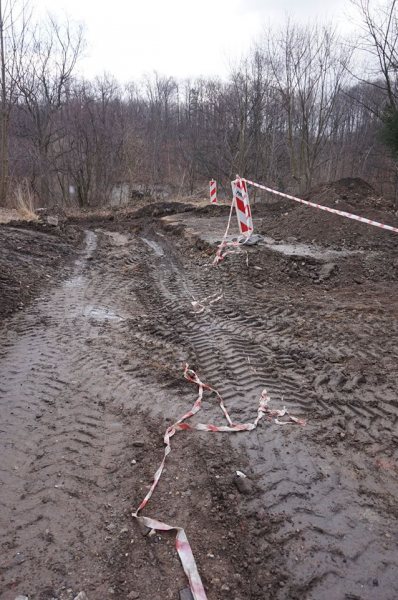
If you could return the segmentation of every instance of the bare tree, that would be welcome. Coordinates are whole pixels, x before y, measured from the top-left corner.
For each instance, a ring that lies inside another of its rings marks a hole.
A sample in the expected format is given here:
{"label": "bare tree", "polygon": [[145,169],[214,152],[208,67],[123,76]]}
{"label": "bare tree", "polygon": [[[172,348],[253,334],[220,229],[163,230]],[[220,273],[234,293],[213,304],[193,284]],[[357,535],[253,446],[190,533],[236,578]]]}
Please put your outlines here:
{"label": "bare tree", "polygon": [[332,115],[335,103],[347,77],[347,70],[350,54],[338,38],[336,31],[331,25],[323,26],[316,24],[304,26],[294,24],[288,19],[284,30],[275,35],[269,30],[261,47],[272,70],[272,85],[278,90],[286,117],[286,138],[290,159],[292,176],[302,190],[308,188],[312,183],[315,172],[323,160],[322,151],[327,143]]}
{"label": "bare tree", "polygon": [[[76,80],[74,71],[84,46],[82,28],[68,22],[60,23],[50,16],[43,25],[26,28],[21,44],[14,44],[16,60],[9,60],[3,79],[7,84],[7,102],[2,101],[2,108],[13,106],[7,114],[6,141],[3,145],[3,181],[7,181],[7,148],[11,171],[19,180],[28,178],[43,204],[56,201],[66,203],[78,201],[79,206],[106,204],[112,199],[116,190],[126,192],[128,186],[145,185],[149,188],[166,185],[185,193],[194,192],[212,177],[217,179],[221,189],[227,189],[236,172],[279,188],[300,192],[326,179],[350,176],[364,176],[390,194],[398,188],[394,164],[379,139],[380,118],[397,94],[395,51],[393,0],[383,9],[384,21],[378,22],[367,0],[354,0],[370,17],[363,22],[362,41],[376,59],[382,44],[372,47],[382,30],[388,36],[383,48],[389,51],[380,63],[372,62],[374,70],[358,80],[353,79],[349,69],[350,50],[332,27],[314,24],[300,25],[288,20],[284,29],[267,31],[252,52],[235,66],[227,80],[201,78],[181,82],[156,74],[122,89],[110,74],[92,81]],[[378,23],[370,36],[366,23]],[[3,40],[17,38],[7,32]],[[4,100],[4,89],[0,88],[0,95]],[[3,57],[9,56],[5,45]]]}
{"label": "bare tree", "polygon": [[16,82],[16,73],[21,71],[21,66],[26,50],[26,37],[27,29],[31,16],[27,2],[15,0],[0,0],[0,68],[1,86],[0,90],[1,98],[1,164],[0,187],[0,205],[5,205],[7,197],[9,173],[8,131],[11,111],[18,98]]}
{"label": "bare tree", "polygon": [[39,26],[35,26],[31,32],[28,49],[22,68],[17,74],[16,81],[21,98],[20,107],[25,113],[26,119],[22,122],[23,128],[19,135],[30,138],[33,146],[36,150],[36,162],[34,166],[36,178],[40,184],[38,189],[42,202],[47,203],[51,194],[50,178],[52,171],[52,157],[51,152],[61,148],[56,144],[65,134],[62,125],[62,121],[56,119],[57,114],[67,99],[69,89],[76,64],[82,53],[84,46],[83,27],[67,20],[60,25],[53,16],[48,15],[47,20]]}
{"label": "bare tree", "polygon": [[394,110],[398,110],[398,25],[397,0],[389,0],[384,4],[376,6],[369,0],[351,0],[352,4],[357,8],[360,32],[357,43],[359,49],[367,54],[371,60],[366,61],[366,69],[367,79],[360,78],[357,73],[357,78],[365,81],[368,85],[385,91],[389,105]]}
{"label": "bare tree", "polygon": [[[359,21],[360,32],[357,44],[359,50],[366,55],[367,59],[363,75],[356,74],[357,79],[363,83],[367,92],[363,104],[368,110],[379,118],[381,122],[379,135],[389,149],[394,159],[395,181],[395,190],[397,186],[398,174],[398,36],[397,0],[388,0],[382,4],[376,6],[368,0],[350,0],[356,8]],[[395,202],[397,200],[397,191],[395,191]]]}

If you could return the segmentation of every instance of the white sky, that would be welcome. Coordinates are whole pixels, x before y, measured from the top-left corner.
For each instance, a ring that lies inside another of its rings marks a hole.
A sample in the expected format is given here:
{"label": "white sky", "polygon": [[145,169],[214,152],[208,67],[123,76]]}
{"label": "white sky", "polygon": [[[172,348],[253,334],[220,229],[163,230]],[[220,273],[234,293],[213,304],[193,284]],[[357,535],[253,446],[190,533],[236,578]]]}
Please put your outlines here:
{"label": "white sky", "polygon": [[347,26],[347,16],[350,11],[350,0],[106,0],[34,0],[36,14],[48,10],[61,16],[66,13],[73,19],[86,23],[87,57],[80,63],[79,72],[89,78],[109,72],[122,82],[140,78],[143,74],[157,71],[161,74],[180,78],[215,75],[226,77],[230,63],[245,54],[261,31],[264,24],[270,21],[276,24],[282,22],[287,11],[294,17],[303,21],[314,18],[335,20],[343,31]]}

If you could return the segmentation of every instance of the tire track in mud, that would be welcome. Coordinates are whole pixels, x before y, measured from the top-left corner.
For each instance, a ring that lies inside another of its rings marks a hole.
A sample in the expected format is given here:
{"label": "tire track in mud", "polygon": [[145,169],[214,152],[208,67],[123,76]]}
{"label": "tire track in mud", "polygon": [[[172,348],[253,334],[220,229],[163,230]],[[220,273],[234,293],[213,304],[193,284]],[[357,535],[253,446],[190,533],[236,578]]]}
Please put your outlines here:
{"label": "tire track in mud", "polygon": [[[362,385],[350,392],[351,404],[339,402],[338,394],[328,387],[336,358],[343,361],[361,345],[348,332],[342,340],[330,324],[317,333],[309,348],[293,331],[307,332],[309,325],[288,297],[253,289],[224,262],[219,269],[204,269],[187,260],[172,242],[150,231],[143,233],[163,254],[131,234],[89,233],[86,250],[71,279],[15,320],[12,332],[1,344],[0,355],[0,407],[5,416],[0,429],[0,440],[6,449],[0,472],[0,485],[10,491],[0,501],[2,523],[1,600],[14,600],[16,592],[27,593],[24,583],[41,581],[50,597],[69,598],[64,588],[87,589],[90,598],[108,598],[109,569],[119,552],[109,546],[107,526],[120,521],[132,511],[126,489],[132,485],[126,471],[126,457],[131,455],[131,432],[116,407],[131,406],[133,432],[145,412],[145,422],[160,422],[160,430],[192,404],[197,390],[172,396],[165,402],[167,382],[180,377],[182,363],[187,357],[202,378],[223,393],[232,417],[241,422],[254,419],[260,390],[266,386],[276,408],[285,403],[292,412],[310,420],[307,428],[279,428],[265,421],[254,433],[225,438],[194,432],[182,442],[185,458],[194,447],[209,472],[220,473],[218,461],[227,460],[231,448],[249,468],[259,492],[245,499],[245,510],[257,517],[249,539],[242,534],[248,557],[258,557],[245,567],[249,598],[288,600],[358,598],[363,600],[395,598],[398,592],[394,566],[396,559],[396,454],[383,455],[383,436],[393,433],[397,406],[383,395],[384,388],[372,383],[366,393],[382,402],[379,406],[355,404],[364,392]],[[191,315],[191,303],[223,288],[225,299],[200,316]],[[158,463],[153,451],[144,477],[134,484],[134,502],[141,499]],[[205,577],[216,569],[231,569],[228,552],[224,549],[216,567],[209,559],[199,557]],[[205,397],[202,420],[219,423],[223,420],[213,397]],[[365,334],[371,336],[375,326],[386,332],[386,325],[376,315],[367,319]],[[151,579],[161,572],[165,591],[169,569],[156,558]],[[347,443],[352,426],[353,436],[366,433],[371,445]],[[187,512],[185,516],[199,537],[203,526]],[[136,543],[140,564],[144,569],[148,549]],[[209,500],[199,499],[201,517],[209,513]],[[209,599],[217,598],[217,585],[209,578]],[[315,383],[318,369],[328,372],[329,379]],[[125,569],[142,579],[142,571],[126,564]],[[375,353],[372,348],[361,348],[365,360]],[[120,586],[128,575],[114,571]],[[165,483],[177,467],[173,462],[165,476]],[[104,501],[117,508],[104,509]],[[155,495],[154,508],[162,506]],[[159,380],[166,380],[159,393]],[[95,264],[89,260],[95,250]]]}
{"label": "tire track in mud", "polygon": [[[141,300],[144,305],[152,294],[158,298],[154,312],[168,321],[169,329],[166,339],[189,345],[200,377],[223,395],[233,420],[244,422],[254,418],[260,391],[266,386],[276,408],[285,403],[294,415],[298,413],[310,421],[306,429],[280,428],[264,423],[254,433],[229,437],[238,451],[247,455],[262,493],[261,500],[249,498],[249,506],[266,521],[269,515],[283,515],[282,525],[272,541],[276,547],[283,548],[287,580],[272,598],[282,599],[306,598],[328,600],[339,598],[377,599],[394,598],[398,593],[398,582],[392,566],[398,557],[396,531],[397,505],[397,479],[377,466],[377,457],[383,453],[385,445],[369,446],[374,440],[392,433],[396,424],[396,407],[394,401],[367,403],[363,388],[337,391],[333,396],[327,385],[331,376],[317,377],[316,369],[334,371],[337,360],[344,361],[355,352],[359,359],[374,359],[379,348],[363,347],[357,352],[357,341],[348,330],[341,338],[340,330],[328,338],[331,330],[328,326],[309,348],[292,334],[292,328],[303,323],[303,317],[295,310],[290,299],[263,297],[243,282],[230,277],[230,270],[189,267],[167,241],[156,239],[164,248],[164,257],[148,264],[151,284],[142,292]],[[269,542],[266,546],[268,560],[252,573],[252,598],[267,598],[266,588],[275,553]],[[193,317],[188,308],[191,295],[197,300],[221,289],[225,300],[212,306],[211,311]],[[374,336],[375,329],[388,331],[381,319],[368,319],[363,336]],[[355,450],[356,438],[362,443],[361,431],[365,431],[370,440],[359,453]],[[381,399],[383,392],[374,385],[366,392],[369,397]],[[212,410],[215,421],[206,416],[206,422],[220,422],[221,418]],[[352,433],[354,449],[344,439]],[[397,453],[390,453],[391,465],[396,464]],[[343,404],[336,402],[336,395],[345,396]],[[308,378],[313,372],[312,385]]]}
{"label": "tire track in mud", "polygon": [[[91,302],[95,302],[100,311],[106,302],[108,287],[96,284],[95,293],[89,284],[88,262],[96,248],[97,234],[87,232],[85,249],[75,266],[73,276],[13,320],[13,332],[3,345],[0,362],[1,380],[0,393],[2,462],[0,472],[1,499],[0,503],[2,556],[0,560],[0,597],[5,600],[14,599],[17,592],[28,594],[32,598],[52,597],[70,597],[66,590],[77,592],[83,584],[99,598],[107,589],[101,573],[104,569],[97,551],[103,544],[103,498],[114,498],[118,459],[125,449],[121,422],[108,402],[110,386],[96,386],[96,379],[106,366],[88,342],[101,334],[98,318],[90,318]],[[106,323],[111,315],[101,313],[101,317]]]}
{"label": "tire track in mud", "polygon": [[[0,442],[2,446],[0,517],[0,596],[1,600],[14,600],[17,594],[26,594],[33,600],[72,600],[82,588],[92,598],[127,597],[131,589],[140,589],[141,597],[156,600],[173,597],[186,583],[170,538],[157,551],[153,541],[141,536],[131,521],[131,513],[145,495],[162,451],[160,434],[165,430],[164,418],[175,419],[192,399],[168,389],[171,380],[169,366],[177,364],[179,382],[182,357],[176,359],[177,345],[154,341],[152,333],[139,332],[139,324],[151,312],[153,302],[145,306],[140,304],[136,292],[146,288],[144,273],[149,256],[129,234],[122,240],[100,233],[87,235],[87,247],[71,278],[10,322],[1,343]],[[157,494],[154,506],[160,513],[163,505],[170,507],[170,493],[189,529],[198,532],[201,528],[182,501],[189,490],[181,494],[174,480],[178,479],[179,465],[171,464],[165,476],[167,495],[157,508],[162,493]],[[203,515],[219,499],[208,491],[201,498]],[[228,558],[221,563],[225,574],[236,575]],[[207,471],[200,476],[209,490]],[[199,560],[209,563],[211,559],[198,552]],[[100,245],[90,261],[98,237]],[[214,573],[211,563],[206,571]],[[152,400],[160,395],[162,402]]]}

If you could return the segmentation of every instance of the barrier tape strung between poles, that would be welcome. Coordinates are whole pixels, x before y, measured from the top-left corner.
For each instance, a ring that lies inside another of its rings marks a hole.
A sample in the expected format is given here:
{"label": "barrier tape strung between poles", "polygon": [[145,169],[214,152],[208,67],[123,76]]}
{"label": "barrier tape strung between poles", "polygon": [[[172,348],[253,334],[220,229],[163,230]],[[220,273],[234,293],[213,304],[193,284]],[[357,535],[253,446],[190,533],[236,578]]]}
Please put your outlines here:
{"label": "barrier tape strung between poles", "polygon": [[331,208],[308,201],[274,190],[265,186],[246,179],[242,179],[248,184],[284,198],[290,199],[305,205],[309,206],[348,218],[359,221],[363,223],[398,233],[398,227],[394,227],[386,224],[380,223],[376,221],[350,213]]}
{"label": "barrier tape strung between poles", "polygon": [[[155,475],[150,489],[137,510],[132,515],[140,524],[153,530],[165,531],[176,530],[176,548],[189,583],[194,600],[207,600],[207,598],[187,536],[183,528],[165,523],[149,517],[138,516],[139,512],[145,507],[152,495],[162,474],[167,457],[171,451],[170,440],[178,430],[193,430],[217,432],[227,432],[250,431],[254,430],[264,415],[268,415],[268,419],[279,425],[285,425],[297,423],[306,426],[306,422],[291,415],[284,406],[281,410],[271,410],[268,406],[270,399],[265,388],[261,394],[256,419],[252,423],[236,424],[231,420],[222,397],[217,390],[203,383],[194,371],[186,363],[184,371],[184,378],[198,386],[198,396],[192,408],[175,423],[166,430],[164,437],[165,450],[163,459]],[[184,422],[193,416],[201,409],[204,389],[214,393],[218,398],[221,410],[229,425],[219,426],[204,424],[190,425]],[[289,420],[284,422],[279,420],[282,416],[287,416]]]}
{"label": "barrier tape strung between poles", "polygon": [[[229,254],[238,253],[245,253],[247,266],[248,260],[247,252],[240,247],[250,238],[253,231],[253,225],[246,183],[275,195],[298,202],[302,204],[322,210],[390,231],[398,233],[398,228],[385,224],[357,215],[301,199],[292,195],[286,194],[244,178],[237,176],[236,180],[231,182],[233,193],[233,198],[227,226],[221,243],[218,247],[216,255],[212,263],[214,267]],[[236,209],[240,234],[239,238],[234,242],[227,241],[232,215],[234,208]]]}

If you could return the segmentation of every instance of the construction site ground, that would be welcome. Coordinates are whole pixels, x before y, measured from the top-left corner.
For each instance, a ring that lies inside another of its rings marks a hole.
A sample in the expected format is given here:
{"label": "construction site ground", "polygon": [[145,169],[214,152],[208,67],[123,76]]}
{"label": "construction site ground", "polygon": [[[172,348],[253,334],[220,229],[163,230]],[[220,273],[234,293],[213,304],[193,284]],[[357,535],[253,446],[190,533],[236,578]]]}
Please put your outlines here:
{"label": "construction site ground", "polygon": [[[398,444],[397,349],[398,235],[293,203],[257,196],[252,203],[255,231],[264,238],[245,253],[230,254],[216,266],[211,265],[228,220],[229,206],[198,206],[178,202],[149,204],[137,211],[80,216],[59,227],[13,222],[0,226],[0,600],[14,600],[20,594],[32,600],[72,600],[83,590],[89,600],[177,600],[188,585],[174,546],[173,533],[148,536],[131,516],[147,493],[164,453],[163,432],[194,405],[198,387],[182,378],[185,363],[221,393],[234,423],[253,422],[262,389],[268,389],[271,409],[285,408],[308,424],[279,425],[265,417],[254,431],[231,433],[180,431],[171,439],[172,450],[157,489],[142,513],[186,529],[209,600],[395,600],[398,596]],[[360,180],[346,180],[314,189],[309,199],[397,226],[394,209]],[[191,422],[226,425],[215,395],[205,392],[202,409]],[[197,315],[192,304],[214,294],[222,298]],[[236,470],[247,475],[246,486],[237,480]],[[235,216],[230,239],[238,235]]]}

